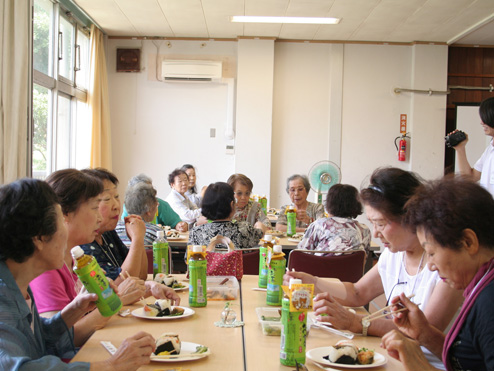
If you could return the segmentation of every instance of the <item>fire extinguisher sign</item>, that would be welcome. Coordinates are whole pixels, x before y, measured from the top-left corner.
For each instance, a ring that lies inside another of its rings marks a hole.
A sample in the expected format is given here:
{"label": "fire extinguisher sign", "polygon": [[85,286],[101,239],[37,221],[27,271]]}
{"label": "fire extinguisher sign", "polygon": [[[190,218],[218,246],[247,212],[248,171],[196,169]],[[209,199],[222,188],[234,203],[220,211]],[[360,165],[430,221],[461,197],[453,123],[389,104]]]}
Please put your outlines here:
{"label": "fire extinguisher sign", "polygon": [[407,130],[407,115],[405,114],[400,114],[400,133],[402,134],[406,134]]}

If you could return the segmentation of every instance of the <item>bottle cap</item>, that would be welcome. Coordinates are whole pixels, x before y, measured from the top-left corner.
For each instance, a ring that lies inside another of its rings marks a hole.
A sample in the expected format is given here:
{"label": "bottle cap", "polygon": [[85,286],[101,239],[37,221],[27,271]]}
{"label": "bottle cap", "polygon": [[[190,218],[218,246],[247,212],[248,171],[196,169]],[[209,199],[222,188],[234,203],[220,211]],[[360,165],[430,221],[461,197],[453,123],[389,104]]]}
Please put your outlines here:
{"label": "bottle cap", "polygon": [[274,253],[282,253],[282,246],[280,245],[274,245],[273,248]]}
{"label": "bottle cap", "polygon": [[192,252],[196,253],[204,251],[202,249],[202,246],[200,245],[194,245],[192,248]]}
{"label": "bottle cap", "polygon": [[76,246],[71,249],[71,254],[74,259],[78,259],[84,255],[84,251],[80,246]]}
{"label": "bottle cap", "polygon": [[157,233],[157,237],[159,238],[163,238],[164,236],[164,232],[163,230],[159,230]]}
{"label": "bottle cap", "polygon": [[271,236],[273,235],[267,234],[264,236],[264,240],[267,241],[271,241],[273,237]]}
{"label": "bottle cap", "polygon": [[292,285],[295,284],[302,284],[302,280],[301,279],[291,278],[289,281],[289,287],[290,289]]}

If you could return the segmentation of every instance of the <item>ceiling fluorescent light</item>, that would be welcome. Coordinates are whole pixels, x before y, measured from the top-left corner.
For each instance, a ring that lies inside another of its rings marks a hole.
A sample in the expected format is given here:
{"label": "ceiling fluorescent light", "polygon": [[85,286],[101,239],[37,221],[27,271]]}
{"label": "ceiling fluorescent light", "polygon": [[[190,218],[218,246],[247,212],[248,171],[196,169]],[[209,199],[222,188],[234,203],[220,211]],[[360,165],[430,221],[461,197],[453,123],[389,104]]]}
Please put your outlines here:
{"label": "ceiling fluorescent light", "polygon": [[341,18],[317,17],[281,17],[259,16],[231,16],[231,22],[254,23],[282,23],[289,24],[287,23],[296,24],[337,24],[340,22]]}

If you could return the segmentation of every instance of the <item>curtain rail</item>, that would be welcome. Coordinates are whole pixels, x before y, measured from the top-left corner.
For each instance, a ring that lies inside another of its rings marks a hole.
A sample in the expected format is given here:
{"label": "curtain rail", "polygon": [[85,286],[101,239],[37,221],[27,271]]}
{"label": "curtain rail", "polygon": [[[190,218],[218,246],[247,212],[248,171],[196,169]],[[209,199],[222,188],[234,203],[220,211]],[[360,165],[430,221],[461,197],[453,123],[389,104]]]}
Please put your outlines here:
{"label": "curtain rail", "polygon": [[410,89],[399,88],[395,88],[394,91],[397,94],[404,92],[418,93],[423,94],[428,94],[429,96],[434,95],[446,95],[451,93],[451,89],[464,90],[479,90],[493,92],[494,90],[494,86],[490,83],[488,87],[462,86],[450,85],[446,91],[439,91],[430,89],[426,90]]}

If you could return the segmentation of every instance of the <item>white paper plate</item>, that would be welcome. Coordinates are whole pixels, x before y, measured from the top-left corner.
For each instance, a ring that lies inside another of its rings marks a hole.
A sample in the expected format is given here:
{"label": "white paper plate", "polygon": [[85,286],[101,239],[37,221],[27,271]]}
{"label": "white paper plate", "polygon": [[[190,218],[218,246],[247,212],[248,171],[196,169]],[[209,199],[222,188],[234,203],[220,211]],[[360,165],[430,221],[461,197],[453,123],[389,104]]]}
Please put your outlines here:
{"label": "white paper plate", "polygon": [[178,288],[174,288],[175,291],[179,291],[188,290],[189,288],[189,284],[185,282],[179,282],[180,284],[184,286],[185,287]]}
{"label": "white paper plate", "polygon": [[173,306],[170,308],[180,308],[184,309],[184,313],[182,315],[178,316],[174,316],[154,317],[147,316],[144,314],[144,310],[143,308],[139,308],[132,311],[131,314],[136,317],[139,318],[147,319],[152,320],[172,320],[179,319],[191,316],[196,312],[190,308],[177,306]]}
{"label": "white paper plate", "polygon": [[180,237],[166,237],[167,241],[171,241],[178,240],[185,238],[185,236],[183,235],[178,236]]}
{"label": "white paper plate", "polygon": [[197,360],[208,356],[212,353],[209,348],[206,352],[198,354],[195,353],[197,347],[202,345],[198,344],[189,342],[181,342],[181,351],[179,355],[175,355],[169,356],[171,358],[164,358],[166,357],[161,358],[158,356],[151,356],[151,361],[160,362],[180,362]]}
{"label": "white paper plate", "polygon": [[324,365],[337,367],[344,368],[361,369],[366,368],[371,368],[383,365],[387,363],[387,358],[383,355],[379,353],[375,352],[374,361],[372,364],[366,365],[361,365],[357,364],[353,365],[336,363],[330,362],[322,357],[329,355],[329,347],[320,347],[307,351],[306,356],[314,362]]}

